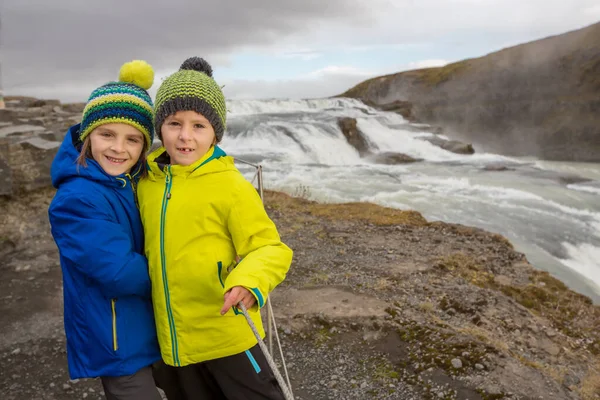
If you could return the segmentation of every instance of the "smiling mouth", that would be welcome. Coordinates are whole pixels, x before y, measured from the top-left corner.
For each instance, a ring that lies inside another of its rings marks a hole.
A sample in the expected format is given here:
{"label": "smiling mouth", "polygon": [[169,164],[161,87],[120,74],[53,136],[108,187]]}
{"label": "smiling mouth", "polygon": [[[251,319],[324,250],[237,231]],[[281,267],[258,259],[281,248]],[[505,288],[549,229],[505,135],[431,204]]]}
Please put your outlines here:
{"label": "smiling mouth", "polygon": [[111,162],[111,163],[120,164],[124,163],[126,160],[127,159],[112,158],[114,157],[105,156],[107,160]]}
{"label": "smiling mouth", "polygon": [[188,153],[195,151],[193,150],[195,149],[187,148],[181,148],[177,147],[176,149],[181,152]]}

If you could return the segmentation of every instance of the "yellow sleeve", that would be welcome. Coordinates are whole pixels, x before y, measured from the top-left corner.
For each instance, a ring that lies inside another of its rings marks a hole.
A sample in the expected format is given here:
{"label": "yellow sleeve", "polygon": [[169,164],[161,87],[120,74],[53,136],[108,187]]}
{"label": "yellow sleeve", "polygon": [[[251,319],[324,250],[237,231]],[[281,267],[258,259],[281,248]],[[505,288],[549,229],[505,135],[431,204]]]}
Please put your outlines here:
{"label": "yellow sleeve", "polygon": [[235,194],[227,222],[229,231],[237,253],[242,259],[228,276],[224,284],[224,293],[236,286],[243,286],[252,292],[256,298],[259,307],[263,307],[268,296],[273,289],[283,281],[291,265],[293,252],[289,247],[282,243],[275,225],[268,216],[259,195],[254,187],[248,182],[244,180],[240,185]]}

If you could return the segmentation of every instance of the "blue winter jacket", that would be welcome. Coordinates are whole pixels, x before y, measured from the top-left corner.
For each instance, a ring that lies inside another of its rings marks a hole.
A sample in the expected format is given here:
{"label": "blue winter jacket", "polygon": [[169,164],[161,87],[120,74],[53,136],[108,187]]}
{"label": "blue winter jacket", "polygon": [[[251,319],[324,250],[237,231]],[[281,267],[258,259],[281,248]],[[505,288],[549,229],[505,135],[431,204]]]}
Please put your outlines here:
{"label": "blue winter jacket", "polygon": [[160,359],[151,298],[151,287],[146,259],[144,255],[143,230],[135,197],[135,171],[140,172],[142,165],[135,166],[131,175],[113,177],[105,173],[96,161],[87,158],[87,167],[77,166],[79,124],[70,128],[53,162],[51,170],[52,183],[58,190],[48,210],[52,234],[60,252],[60,260],[63,274],[64,316],[69,373],[72,379],[89,377],[130,375]]}

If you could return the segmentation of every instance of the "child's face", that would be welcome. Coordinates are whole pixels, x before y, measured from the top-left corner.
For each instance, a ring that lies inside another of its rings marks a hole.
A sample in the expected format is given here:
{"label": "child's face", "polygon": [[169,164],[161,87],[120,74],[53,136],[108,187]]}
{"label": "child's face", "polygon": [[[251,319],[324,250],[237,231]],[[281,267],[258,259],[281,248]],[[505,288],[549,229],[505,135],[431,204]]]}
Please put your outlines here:
{"label": "child's face", "polygon": [[116,176],[129,172],[134,165],[138,162],[144,148],[144,136],[139,130],[127,124],[121,123],[111,123],[102,125],[94,130],[90,133],[90,141],[92,156],[95,161],[99,163],[103,170],[108,174],[112,176]]}
{"label": "child's face", "polygon": [[206,154],[212,145],[216,144],[216,138],[214,129],[208,120],[202,115],[194,111],[180,111],[167,117],[161,128],[161,133],[163,145],[170,156],[172,164],[187,165],[191,165]]}

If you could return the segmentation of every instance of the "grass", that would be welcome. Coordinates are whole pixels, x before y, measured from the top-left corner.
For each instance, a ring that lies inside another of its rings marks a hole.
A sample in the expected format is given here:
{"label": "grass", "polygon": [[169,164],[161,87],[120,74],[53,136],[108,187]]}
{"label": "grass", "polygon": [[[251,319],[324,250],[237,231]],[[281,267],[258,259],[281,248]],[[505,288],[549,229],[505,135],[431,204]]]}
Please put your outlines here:
{"label": "grass", "polygon": [[412,210],[406,211],[384,207],[371,203],[361,203],[321,204],[306,199],[293,197],[279,192],[265,191],[265,203],[267,207],[277,210],[283,210],[309,213],[314,216],[334,220],[359,221],[381,226],[398,225],[398,224],[409,225],[423,226],[428,224],[427,220],[418,212]]}
{"label": "grass", "polygon": [[451,79],[455,76],[459,75],[469,70],[471,66],[470,60],[465,60],[453,63],[452,63],[442,67],[428,68],[405,72],[406,75],[415,77],[419,82],[428,86],[436,86]]}
{"label": "grass", "polygon": [[445,66],[406,71],[398,73],[386,75],[369,79],[356,85],[339,96],[339,97],[362,98],[366,96],[369,89],[373,84],[385,85],[389,80],[401,77],[407,77],[407,79],[413,79],[426,86],[433,87],[449,80],[455,76],[459,75],[467,71],[471,68],[471,60],[463,60],[458,62],[452,63]]}
{"label": "grass", "polygon": [[509,353],[509,349],[508,345],[503,341],[493,338],[488,331],[482,329],[475,326],[465,326],[467,327],[457,329],[457,332],[461,333],[465,335],[473,337],[482,342],[492,347],[499,352]]}
{"label": "grass", "polygon": [[[600,319],[600,307],[594,306],[588,297],[572,291],[561,282],[544,271],[533,271],[530,278],[531,283],[524,286],[503,286],[499,289],[506,295],[513,298],[523,306],[551,320],[560,331],[569,336],[577,338],[585,337],[590,332],[598,342],[600,337],[597,330]],[[584,321],[589,321],[591,326]]]}
{"label": "grass", "polygon": [[595,400],[600,399],[600,360],[597,360],[595,364],[591,365],[586,376],[583,380],[579,389],[579,392],[583,400]]}
{"label": "grass", "polygon": [[[408,344],[410,365],[418,365],[415,369],[416,374],[431,367],[439,367],[451,375],[458,375],[466,373],[478,363],[482,363],[485,355],[491,353],[497,353],[496,349],[483,342],[475,340],[471,337],[466,337],[458,332],[454,333],[449,330],[433,325],[427,327],[411,321],[398,328],[397,332],[401,340]],[[456,370],[451,363],[452,358],[460,358],[464,366],[460,370]]]}
{"label": "grass", "polygon": [[567,370],[565,367],[560,367],[556,368],[546,364],[543,364],[534,360],[531,360],[519,354],[517,354],[512,356],[522,363],[522,364],[540,371],[546,375],[551,377],[558,383],[562,385],[564,383]]}
{"label": "grass", "polygon": [[379,381],[385,383],[399,379],[400,375],[393,365],[385,358],[376,358],[370,360],[374,364],[373,377]]}
{"label": "grass", "polygon": [[472,257],[461,252],[457,252],[448,256],[438,259],[436,267],[462,277],[474,285],[481,287],[489,287],[493,285],[494,280],[494,276],[492,273],[488,272]]}
{"label": "grass", "polygon": [[323,272],[319,272],[317,273],[311,277],[311,283],[314,284],[325,284],[329,282],[331,278],[329,274]]}

